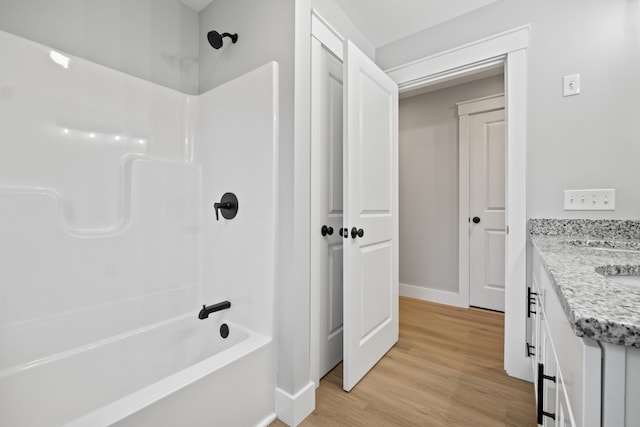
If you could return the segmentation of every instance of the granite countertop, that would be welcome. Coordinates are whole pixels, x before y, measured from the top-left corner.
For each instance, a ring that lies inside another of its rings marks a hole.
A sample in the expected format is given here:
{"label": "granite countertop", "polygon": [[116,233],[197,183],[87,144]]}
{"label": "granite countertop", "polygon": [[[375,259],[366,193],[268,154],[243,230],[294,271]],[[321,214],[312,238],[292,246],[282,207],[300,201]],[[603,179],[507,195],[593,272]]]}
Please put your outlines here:
{"label": "granite countertop", "polygon": [[624,276],[640,274],[640,221],[590,220],[552,220],[532,219],[529,224],[531,241],[540,253],[543,264],[549,276],[569,322],[577,336],[585,336],[599,341],[640,348],[640,284],[615,281],[615,276],[605,276],[600,273]]}

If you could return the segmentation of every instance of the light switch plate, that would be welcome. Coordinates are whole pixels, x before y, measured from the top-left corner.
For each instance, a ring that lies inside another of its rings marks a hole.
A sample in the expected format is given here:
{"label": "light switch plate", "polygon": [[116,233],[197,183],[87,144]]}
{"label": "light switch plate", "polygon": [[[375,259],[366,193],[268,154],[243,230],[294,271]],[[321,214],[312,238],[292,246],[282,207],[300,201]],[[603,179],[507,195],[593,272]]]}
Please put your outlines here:
{"label": "light switch plate", "polygon": [[576,95],[580,94],[580,74],[574,74],[568,75],[563,77],[563,83],[564,91],[563,93],[565,97],[567,96]]}
{"label": "light switch plate", "polygon": [[564,210],[615,210],[615,189],[588,189],[584,190],[564,190]]}

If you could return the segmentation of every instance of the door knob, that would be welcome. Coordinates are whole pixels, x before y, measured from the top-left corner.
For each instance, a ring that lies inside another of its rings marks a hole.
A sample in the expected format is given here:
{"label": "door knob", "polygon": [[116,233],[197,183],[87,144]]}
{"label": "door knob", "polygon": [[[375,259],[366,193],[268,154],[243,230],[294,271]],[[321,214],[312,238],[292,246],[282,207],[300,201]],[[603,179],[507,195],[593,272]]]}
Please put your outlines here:
{"label": "door knob", "polygon": [[333,228],[329,226],[323,225],[321,229],[321,232],[322,236],[332,235],[334,230],[333,229]]}
{"label": "door knob", "polygon": [[348,238],[348,232],[346,228],[340,228],[339,230],[339,234],[341,237]]}
{"label": "door knob", "polygon": [[214,207],[216,215],[216,220],[219,220],[219,210],[225,219],[233,219],[237,215],[238,207],[238,200],[235,194],[227,192],[223,195],[220,202],[214,203]]}
{"label": "door knob", "polygon": [[473,223],[477,224],[480,223],[480,218],[476,216],[477,217],[473,217],[473,220],[472,218]]}
{"label": "door knob", "polygon": [[357,229],[356,227],[353,227],[351,230],[351,236],[354,240],[357,236],[358,237],[362,238],[364,235],[364,230],[360,228],[361,229]]}

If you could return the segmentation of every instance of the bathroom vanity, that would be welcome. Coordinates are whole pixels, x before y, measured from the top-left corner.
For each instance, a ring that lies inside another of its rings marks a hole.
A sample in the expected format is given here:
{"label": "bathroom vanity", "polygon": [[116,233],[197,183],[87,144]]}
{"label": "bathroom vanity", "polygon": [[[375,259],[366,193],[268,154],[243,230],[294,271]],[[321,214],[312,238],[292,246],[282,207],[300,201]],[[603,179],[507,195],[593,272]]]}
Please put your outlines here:
{"label": "bathroom vanity", "polygon": [[528,326],[527,349],[534,375],[538,413],[538,423],[545,426],[640,426],[640,221],[586,220],[549,220],[533,219],[529,225],[532,246],[530,282],[527,305]]}

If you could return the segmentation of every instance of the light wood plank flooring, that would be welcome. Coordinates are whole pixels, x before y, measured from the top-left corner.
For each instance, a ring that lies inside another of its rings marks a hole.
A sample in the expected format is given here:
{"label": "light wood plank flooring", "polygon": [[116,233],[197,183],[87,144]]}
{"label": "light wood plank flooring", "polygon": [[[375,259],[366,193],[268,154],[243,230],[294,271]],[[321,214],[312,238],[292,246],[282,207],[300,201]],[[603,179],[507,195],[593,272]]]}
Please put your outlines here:
{"label": "light wood plank flooring", "polygon": [[[339,365],[323,378],[316,392],[316,410],[302,423],[301,427],[343,426],[536,426],[533,384],[506,376],[503,369],[503,348],[504,314],[476,309],[462,309],[401,297],[400,302],[400,340],[349,394],[342,390],[342,364]],[[282,422],[276,420],[271,426],[285,426]]]}

